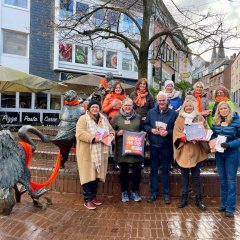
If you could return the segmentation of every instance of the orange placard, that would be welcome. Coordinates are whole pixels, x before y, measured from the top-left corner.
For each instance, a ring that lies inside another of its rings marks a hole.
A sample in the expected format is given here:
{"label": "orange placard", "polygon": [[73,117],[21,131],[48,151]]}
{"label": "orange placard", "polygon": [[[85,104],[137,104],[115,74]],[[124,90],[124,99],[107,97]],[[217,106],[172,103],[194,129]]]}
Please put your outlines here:
{"label": "orange placard", "polygon": [[145,133],[143,132],[134,132],[124,131],[123,136],[123,150],[122,154],[125,155],[137,155],[144,156],[144,145]]}

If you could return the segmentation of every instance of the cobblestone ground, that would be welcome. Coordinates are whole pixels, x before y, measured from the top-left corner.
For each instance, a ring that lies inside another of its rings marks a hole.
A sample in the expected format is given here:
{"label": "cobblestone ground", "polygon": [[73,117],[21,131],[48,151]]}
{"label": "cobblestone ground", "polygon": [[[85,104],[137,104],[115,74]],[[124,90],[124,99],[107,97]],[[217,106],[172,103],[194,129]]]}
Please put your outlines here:
{"label": "cobblestone ground", "polygon": [[140,203],[136,203],[131,201],[127,203],[122,203],[118,197],[99,197],[105,204],[94,210],[89,210],[84,207],[82,197],[76,194],[61,194],[52,192],[47,194],[53,201],[53,205],[48,206],[45,210],[34,208],[28,195],[24,196],[21,203],[16,204],[10,216],[0,216],[0,240],[18,239],[55,240],[61,239],[76,240],[94,239],[99,240],[110,240],[145,239],[149,240],[160,239],[240,239],[240,212],[236,211],[234,218],[226,218],[223,213],[218,212],[219,203],[219,199],[207,198],[204,200],[209,209],[205,212],[202,212],[195,207],[193,199],[190,199],[189,205],[183,209],[179,209],[177,206],[179,199],[173,198],[171,205],[165,205],[160,197],[153,205],[146,202],[146,198]]}

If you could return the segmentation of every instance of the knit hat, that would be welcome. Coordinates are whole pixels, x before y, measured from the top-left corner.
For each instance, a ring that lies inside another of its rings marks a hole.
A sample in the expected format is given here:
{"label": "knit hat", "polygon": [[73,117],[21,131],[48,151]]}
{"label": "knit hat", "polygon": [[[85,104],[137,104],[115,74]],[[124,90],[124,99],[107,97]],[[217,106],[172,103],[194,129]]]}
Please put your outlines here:
{"label": "knit hat", "polygon": [[165,88],[167,85],[172,85],[174,88],[174,82],[171,80],[166,80],[164,84]]}
{"label": "knit hat", "polygon": [[88,110],[89,110],[91,106],[95,104],[99,106],[100,109],[101,107],[101,103],[95,99],[91,99],[88,105]]}

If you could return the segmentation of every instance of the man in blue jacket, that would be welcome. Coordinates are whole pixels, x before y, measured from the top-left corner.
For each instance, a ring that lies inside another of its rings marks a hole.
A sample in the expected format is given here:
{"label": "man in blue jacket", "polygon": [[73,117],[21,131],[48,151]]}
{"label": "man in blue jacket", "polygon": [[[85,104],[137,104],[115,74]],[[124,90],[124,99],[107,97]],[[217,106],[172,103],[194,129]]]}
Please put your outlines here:
{"label": "man in blue jacket", "polygon": [[150,160],[151,164],[150,183],[151,196],[148,198],[148,202],[151,203],[157,199],[158,195],[158,171],[161,160],[162,172],[163,191],[162,193],[165,204],[170,204],[169,189],[169,165],[171,164],[171,160],[173,156],[173,147],[172,134],[174,126],[174,123],[177,117],[177,113],[173,110],[168,108],[168,99],[166,93],[160,92],[157,97],[158,106],[155,107],[148,112],[147,117],[144,123],[144,130],[148,133],[148,137],[150,142]]}

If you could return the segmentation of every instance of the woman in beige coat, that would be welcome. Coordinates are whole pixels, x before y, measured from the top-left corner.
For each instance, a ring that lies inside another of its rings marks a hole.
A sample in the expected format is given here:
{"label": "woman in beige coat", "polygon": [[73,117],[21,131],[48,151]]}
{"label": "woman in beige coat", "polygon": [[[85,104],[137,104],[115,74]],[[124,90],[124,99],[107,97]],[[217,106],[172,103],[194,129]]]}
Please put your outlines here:
{"label": "woman in beige coat", "polygon": [[184,208],[188,203],[189,181],[189,176],[191,172],[193,182],[193,186],[196,198],[195,204],[198,208],[202,210],[206,210],[206,206],[203,204],[201,196],[200,168],[200,162],[207,159],[207,154],[205,151],[201,141],[187,141],[185,131],[185,126],[197,122],[202,122],[207,129],[207,125],[203,117],[198,113],[196,103],[190,100],[186,100],[183,105],[175,124],[173,131],[174,154],[174,158],[180,167],[181,171],[182,193],[182,198],[179,204],[179,208]]}
{"label": "woman in beige coat", "polygon": [[114,135],[114,131],[108,121],[106,117],[100,113],[100,103],[95,100],[91,100],[89,104],[85,115],[82,115],[79,119],[76,126],[76,137],[77,143],[76,148],[77,160],[81,184],[83,188],[84,206],[89,209],[96,209],[96,206],[102,205],[102,203],[96,199],[97,188],[99,180],[105,182],[106,175],[107,171],[109,147],[101,141],[102,133],[110,134]]}

